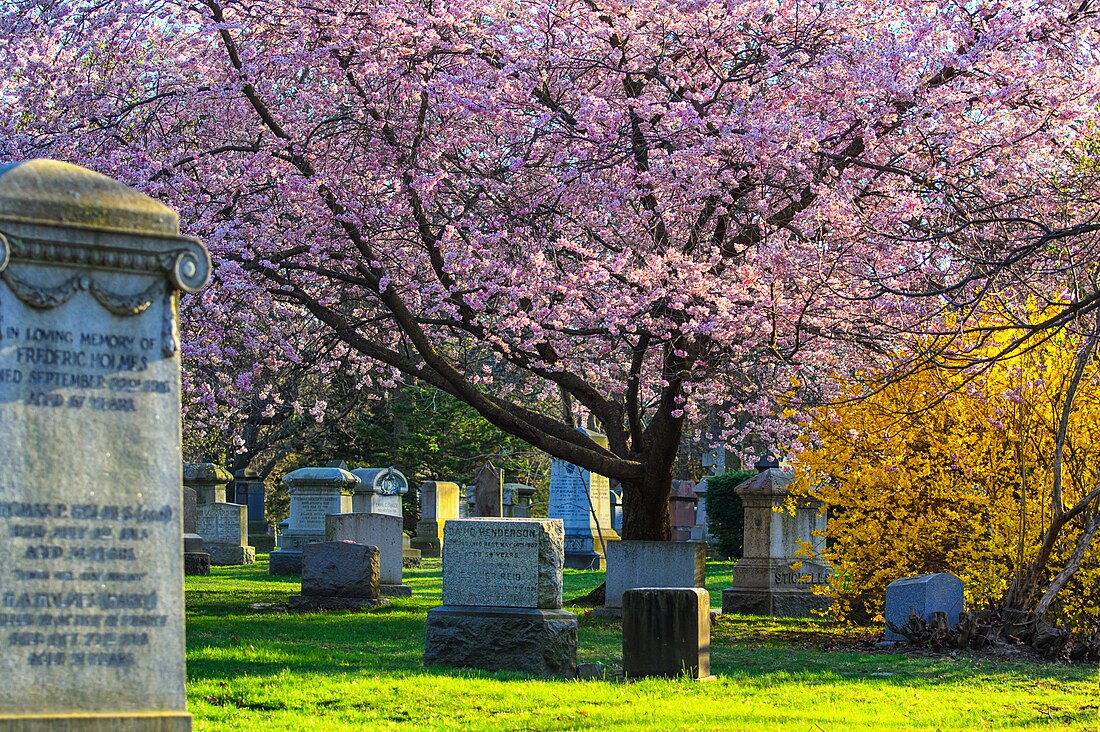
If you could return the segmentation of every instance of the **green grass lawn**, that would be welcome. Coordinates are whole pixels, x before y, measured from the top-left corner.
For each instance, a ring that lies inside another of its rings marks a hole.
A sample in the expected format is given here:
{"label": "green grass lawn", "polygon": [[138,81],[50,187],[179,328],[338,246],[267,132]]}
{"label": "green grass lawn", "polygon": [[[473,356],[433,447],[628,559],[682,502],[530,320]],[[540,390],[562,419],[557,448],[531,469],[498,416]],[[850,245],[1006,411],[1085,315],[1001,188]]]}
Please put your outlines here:
{"label": "green grass lawn", "polygon": [[[290,614],[274,609],[300,588],[295,578],[270,577],[264,554],[253,567],[215,568],[210,576],[186,578],[188,702],[197,730],[552,730],[585,729],[793,730],[821,731],[862,730],[1058,729],[1099,730],[1100,675],[1092,668],[959,658],[930,658],[823,649],[850,646],[861,633],[821,621],[724,616],[712,629],[712,669],[717,681],[700,683],[687,680],[591,681],[533,679],[517,674],[423,668],[421,662],[427,609],[441,603],[440,560],[427,560],[423,569],[405,571],[414,597],[392,600],[389,606],[368,612]],[[583,616],[584,608],[571,608],[580,615],[579,661],[621,665],[620,627],[616,621]],[[602,573],[565,570],[566,603],[601,583]],[[730,576],[730,563],[708,563],[708,587],[715,607]]]}

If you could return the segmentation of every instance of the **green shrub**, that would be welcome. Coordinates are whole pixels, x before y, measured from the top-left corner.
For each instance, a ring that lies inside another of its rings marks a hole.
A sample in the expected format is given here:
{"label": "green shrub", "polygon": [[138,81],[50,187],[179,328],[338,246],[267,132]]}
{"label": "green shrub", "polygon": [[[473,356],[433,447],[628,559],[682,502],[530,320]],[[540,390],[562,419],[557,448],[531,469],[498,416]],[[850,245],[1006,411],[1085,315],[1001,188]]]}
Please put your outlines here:
{"label": "green shrub", "polygon": [[756,475],[756,470],[737,470],[705,478],[708,485],[706,496],[706,506],[708,527],[710,539],[719,553],[727,558],[739,558],[743,557],[744,531],[744,513],[741,499],[734,490],[737,485]]}

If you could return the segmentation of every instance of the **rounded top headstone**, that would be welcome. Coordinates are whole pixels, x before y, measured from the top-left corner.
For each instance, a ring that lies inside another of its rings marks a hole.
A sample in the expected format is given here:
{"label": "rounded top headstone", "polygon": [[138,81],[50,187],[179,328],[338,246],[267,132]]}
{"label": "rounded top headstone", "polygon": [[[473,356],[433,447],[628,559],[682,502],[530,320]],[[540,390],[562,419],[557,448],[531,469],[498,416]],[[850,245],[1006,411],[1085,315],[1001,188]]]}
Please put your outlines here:
{"label": "rounded top headstone", "polygon": [[310,487],[334,487],[343,490],[351,490],[360,483],[360,479],[347,470],[333,467],[307,467],[294,470],[284,476],[282,482],[291,489]]}
{"label": "rounded top headstone", "polygon": [[48,159],[34,159],[0,165],[0,219],[126,231],[132,233],[176,236],[179,232],[179,216],[172,209],[114,179],[76,165]]}
{"label": "rounded top headstone", "polygon": [[183,483],[188,484],[226,484],[233,480],[232,474],[224,468],[214,463],[185,463],[183,467]]}

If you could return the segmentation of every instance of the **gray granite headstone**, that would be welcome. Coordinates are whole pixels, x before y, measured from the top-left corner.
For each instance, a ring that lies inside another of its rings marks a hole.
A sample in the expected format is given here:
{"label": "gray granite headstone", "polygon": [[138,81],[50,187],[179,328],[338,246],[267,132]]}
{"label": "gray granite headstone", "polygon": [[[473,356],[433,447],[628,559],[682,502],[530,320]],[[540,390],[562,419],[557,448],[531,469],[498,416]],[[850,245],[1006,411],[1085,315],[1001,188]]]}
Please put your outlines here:
{"label": "gray granite headstone", "polygon": [[443,553],[443,601],[445,605],[467,605],[556,609],[562,607],[562,578],[563,534],[561,521],[546,519],[481,519],[453,519],[446,523]]}
{"label": "gray granite headstone", "polygon": [[705,588],[634,588],[626,591],[622,598],[623,613],[622,634],[623,669],[626,678],[654,676],[673,678],[685,676],[695,679],[712,679],[710,672],[710,605],[709,594]]}
{"label": "gray granite headstone", "polygon": [[904,641],[903,636],[890,630],[889,623],[901,628],[909,619],[913,613],[927,622],[935,612],[944,612],[951,627],[958,624],[959,614],[964,610],[964,584],[960,578],[948,573],[937,573],[897,579],[886,587],[885,600],[886,641]]}
{"label": "gray granite headstone", "polygon": [[[801,499],[792,513],[783,509],[789,498],[788,488],[793,478],[791,472],[762,466],[764,470],[735,488],[744,505],[744,555],[734,567],[731,587],[723,590],[722,608],[724,613],[754,614],[781,617],[807,617],[827,609],[832,603],[828,597],[813,592],[814,586],[828,584],[833,571],[829,565],[816,557],[823,548],[826,518],[821,501]],[[804,557],[806,544],[813,548],[814,557]]]}
{"label": "gray granite headstone", "polygon": [[443,549],[443,605],[428,610],[424,664],[519,671],[536,674],[573,676],[577,665],[577,617],[562,608],[563,527],[560,520],[472,518],[446,521]]}
{"label": "gray granite headstone", "polygon": [[360,481],[353,491],[352,512],[361,513],[386,514],[399,517],[403,516],[402,498],[408,491],[407,479],[402,473],[391,466],[387,468],[360,468],[351,471]]}
{"label": "gray granite headstone", "polygon": [[179,346],[177,312],[179,291],[199,291],[209,279],[210,259],[200,242],[179,236],[176,212],[105,176],[61,162],[36,160],[0,166],[0,431],[0,627],[0,730],[70,730],[185,731],[191,729],[185,694]]}
{"label": "gray granite headstone", "polygon": [[303,548],[310,543],[326,541],[326,515],[352,512],[352,491],[359,483],[359,478],[345,469],[333,467],[308,467],[293,471],[284,476],[283,481],[290,493],[290,512],[286,529],[280,538],[280,548],[269,555],[269,569],[272,574],[300,574],[302,570]]}
{"label": "gray granite headstone", "polygon": [[307,544],[303,550],[302,593],[289,598],[288,608],[299,610],[361,609],[376,607],[387,603],[381,597],[379,583],[379,551],[377,547],[362,545],[348,540]]}
{"label": "gray granite headstone", "polygon": [[210,554],[212,564],[218,566],[247,565],[255,563],[255,549],[247,543],[247,507],[239,504],[223,503],[199,505],[197,512],[198,533],[203,537],[205,551]]}

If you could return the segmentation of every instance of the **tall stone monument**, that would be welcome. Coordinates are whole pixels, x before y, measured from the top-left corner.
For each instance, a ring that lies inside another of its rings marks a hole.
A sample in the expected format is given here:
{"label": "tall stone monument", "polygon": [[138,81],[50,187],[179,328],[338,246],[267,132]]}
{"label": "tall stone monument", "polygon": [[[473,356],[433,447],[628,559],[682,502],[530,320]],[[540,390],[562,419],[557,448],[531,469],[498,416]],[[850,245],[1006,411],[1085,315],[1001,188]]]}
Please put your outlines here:
{"label": "tall stone monument", "polygon": [[[604,567],[605,543],[620,538],[612,526],[610,489],[608,479],[560,459],[554,458],[551,466],[550,489],[548,517],[562,519],[565,529],[565,567],[580,569],[600,569]],[[605,436],[594,432],[582,430],[593,440],[604,447],[608,444]]]}
{"label": "tall stone monument", "polygon": [[326,515],[351,512],[353,491],[360,480],[347,470],[334,467],[307,467],[293,471],[284,476],[283,481],[288,487],[290,496],[290,511],[286,529],[280,537],[279,549],[269,554],[269,571],[273,574],[302,574],[303,548],[308,544],[326,541]]}
{"label": "tall stone monument", "polygon": [[420,485],[419,492],[421,518],[417,525],[416,534],[410,542],[412,548],[420,550],[425,557],[440,557],[442,552],[445,522],[459,517],[459,487],[457,483],[442,481],[430,481]]}
{"label": "tall stone monument", "polygon": [[722,608],[724,613],[767,615],[778,617],[804,617],[829,607],[830,601],[825,596],[813,594],[813,586],[828,583],[832,570],[827,563],[802,556],[804,543],[810,544],[816,551],[823,548],[826,520],[820,501],[800,500],[793,516],[787,510],[774,510],[785,505],[793,475],[778,468],[767,468],[735,488],[744,505],[744,555],[734,567],[732,586],[723,591]]}
{"label": "tall stone monument", "polygon": [[180,236],[175,212],[116,181],[80,167],[45,159],[0,166],[0,430],[0,627],[0,730],[26,732],[41,730],[156,732],[191,730],[185,695],[179,344],[177,314],[179,292],[199,291],[209,279],[210,258],[199,241]]}

